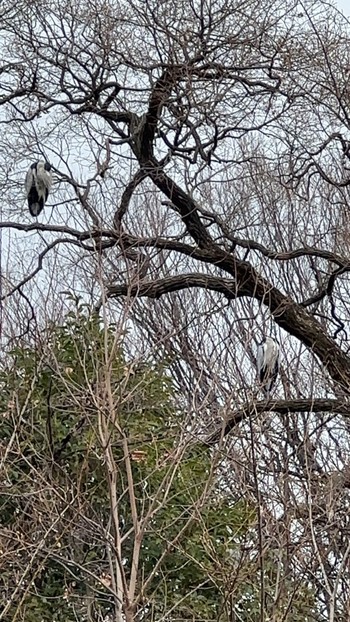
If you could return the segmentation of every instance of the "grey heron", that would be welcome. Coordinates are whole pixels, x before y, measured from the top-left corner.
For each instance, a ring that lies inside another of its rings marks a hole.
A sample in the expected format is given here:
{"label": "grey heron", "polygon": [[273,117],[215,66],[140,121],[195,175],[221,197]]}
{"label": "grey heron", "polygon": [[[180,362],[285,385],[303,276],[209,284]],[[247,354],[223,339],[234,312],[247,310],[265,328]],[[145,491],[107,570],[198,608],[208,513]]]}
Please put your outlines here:
{"label": "grey heron", "polygon": [[265,337],[258,346],[257,351],[257,368],[258,374],[262,387],[264,393],[266,397],[269,397],[272,389],[276,381],[279,370],[279,343],[270,337]]}
{"label": "grey heron", "polygon": [[38,216],[43,209],[48,197],[52,183],[51,165],[47,162],[39,161],[31,165],[27,173],[25,181],[25,186],[30,214],[34,217]]}

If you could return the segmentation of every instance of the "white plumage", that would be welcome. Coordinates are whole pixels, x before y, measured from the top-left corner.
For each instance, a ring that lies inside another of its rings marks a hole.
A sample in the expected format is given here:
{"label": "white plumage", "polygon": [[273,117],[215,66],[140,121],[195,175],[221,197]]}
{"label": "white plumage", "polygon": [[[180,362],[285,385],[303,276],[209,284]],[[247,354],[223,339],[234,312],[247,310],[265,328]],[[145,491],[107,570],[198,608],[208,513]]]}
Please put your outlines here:
{"label": "white plumage", "polygon": [[38,216],[43,209],[48,197],[51,188],[52,182],[51,166],[48,162],[38,161],[30,166],[25,179],[25,187],[27,195],[29,211],[33,217]]}
{"label": "white plumage", "polygon": [[261,385],[266,397],[269,397],[271,391],[276,381],[279,369],[279,347],[278,343],[270,337],[265,337],[258,346],[257,351],[257,369]]}

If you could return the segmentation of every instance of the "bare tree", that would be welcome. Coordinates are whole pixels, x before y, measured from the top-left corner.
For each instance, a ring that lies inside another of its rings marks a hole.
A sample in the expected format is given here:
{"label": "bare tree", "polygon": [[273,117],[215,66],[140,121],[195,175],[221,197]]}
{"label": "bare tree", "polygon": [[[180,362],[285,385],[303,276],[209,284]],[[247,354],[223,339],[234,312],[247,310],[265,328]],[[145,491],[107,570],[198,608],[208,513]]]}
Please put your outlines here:
{"label": "bare tree", "polygon": [[[295,603],[307,602],[303,620],[348,620],[349,612],[348,486],[350,358],[348,344],[349,281],[349,242],[348,211],[350,178],[349,25],[345,17],[325,2],[189,2],[54,2],[44,11],[41,3],[5,1],[1,14],[3,56],[0,87],[1,121],[2,252],[3,346],[25,336],[34,342],[48,319],[61,320],[69,305],[61,292],[69,290],[93,305],[107,326],[110,319],[118,324],[116,341],[122,341],[130,360],[167,361],[167,370],[179,392],[177,406],[188,413],[181,426],[185,439],[167,477],[183,463],[182,449],[195,439],[203,452],[213,452],[213,479],[225,495],[242,496],[257,510],[257,523],[225,577],[225,601],[230,619],[292,620]],[[116,413],[119,407],[111,374],[113,347],[105,352],[101,387],[91,390],[98,416],[98,433],[109,475],[111,518],[115,535],[115,578],[112,586],[117,620],[149,613],[136,607],[143,599],[138,562],[145,529],[154,509],[151,503],[139,523],[127,434]],[[131,576],[124,576],[115,491],[116,464],[111,430],[121,438],[134,542]],[[55,171],[55,187],[39,222],[30,220],[21,189],[26,168],[37,159],[49,159]],[[281,340],[282,366],[275,401],[260,401],[255,375],[255,345],[265,333]],[[260,611],[236,609],[232,600],[249,578]],[[193,503],[191,518],[204,524],[203,509],[210,496],[207,492]],[[216,559],[210,577],[215,582],[228,564]],[[209,559],[216,558],[204,536],[201,544]]]}

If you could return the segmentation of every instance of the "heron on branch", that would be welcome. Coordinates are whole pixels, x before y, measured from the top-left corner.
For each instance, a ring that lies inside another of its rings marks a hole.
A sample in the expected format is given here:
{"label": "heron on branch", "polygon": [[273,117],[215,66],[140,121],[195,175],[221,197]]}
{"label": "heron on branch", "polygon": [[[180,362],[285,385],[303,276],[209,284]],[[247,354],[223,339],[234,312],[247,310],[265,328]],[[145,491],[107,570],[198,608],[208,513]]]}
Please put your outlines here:
{"label": "heron on branch", "polygon": [[258,346],[257,351],[257,369],[263,392],[267,398],[269,397],[272,389],[276,381],[279,370],[279,343],[270,337],[265,337]]}
{"label": "heron on branch", "polygon": [[31,165],[27,173],[25,181],[25,186],[30,214],[34,217],[38,216],[43,209],[48,197],[52,183],[51,165],[47,162],[39,161]]}

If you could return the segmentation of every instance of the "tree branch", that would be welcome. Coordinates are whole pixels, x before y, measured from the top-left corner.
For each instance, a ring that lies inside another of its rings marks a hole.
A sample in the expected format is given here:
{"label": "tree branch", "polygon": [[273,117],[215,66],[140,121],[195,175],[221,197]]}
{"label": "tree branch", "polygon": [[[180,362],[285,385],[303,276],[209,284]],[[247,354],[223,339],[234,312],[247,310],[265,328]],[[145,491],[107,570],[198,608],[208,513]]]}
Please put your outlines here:
{"label": "tree branch", "polygon": [[37,266],[30,274],[25,277],[7,293],[3,295],[0,299],[2,301],[13,295],[17,291],[18,291],[26,284],[33,279],[36,275],[43,267],[43,261],[46,255],[55,247],[60,244],[72,244],[79,247],[89,251],[96,250],[91,248],[74,239],[64,238],[54,240],[51,244],[50,244],[38,255],[37,262]]}
{"label": "tree branch", "polygon": [[175,183],[162,169],[159,163],[153,158],[144,162],[144,167],[153,183],[165,194],[172,203],[177,212],[179,213],[186,227],[188,232],[196,242],[200,248],[209,248],[215,246],[213,240],[199,217],[197,206],[194,200]]}
{"label": "tree branch", "polygon": [[44,231],[68,234],[76,238],[81,241],[103,237],[115,238],[115,232],[107,229],[93,229],[85,231],[80,231],[66,226],[56,225],[48,225],[41,223],[26,224],[8,221],[0,222],[0,229],[5,228],[14,229],[27,232],[35,231]]}
{"label": "tree branch", "polygon": [[238,296],[236,284],[234,280],[228,279],[197,273],[188,273],[188,274],[166,277],[162,279],[137,284],[130,286],[126,283],[109,286],[108,291],[108,296],[115,297],[128,295],[142,297],[146,297],[156,299],[165,294],[194,287],[208,289],[221,293],[229,299],[234,299]]}
{"label": "tree branch", "polygon": [[140,183],[147,177],[147,173],[141,168],[136,173],[131,180],[127,185],[123,193],[120,204],[119,208],[116,210],[114,218],[114,226],[119,233],[121,227],[121,223],[124,216],[128,208],[130,201],[135,190]]}
{"label": "tree branch", "polygon": [[264,412],[273,412],[281,414],[288,414],[294,412],[330,412],[350,417],[350,406],[349,402],[336,399],[319,399],[312,398],[308,399],[272,401],[270,400],[254,403],[248,403],[240,409],[234,412],[227,420],[224,426],[221,426],[206,438],[204,442],[210,446],[215,444],[224,436],[228,435],[232,429],[236,427],[241,421],[245,420],[254,415],[260,414]]}
{"label": "tree branch", "polygon": [[108,291],[108,295],[115,296],[131,295],[158,298],[167,293],[193,287],[202,287],[223,293],[227,297],[231,299],[244,296],[254,298],[264,305],[268,306],[278,325],[311,349],[328,371],[333,380],[341,384],[346,391],[350,392],[350,359],[333,340],[324,331],[319,322],[300,305],[285,295],[265,279],[259,275],[250,263],[236,259],[232,254],[226,252],[213,244],[211,253],[202,249],[203,259],[206,263],[213,264],[231,274],[234,280],[198,274],[181,275],[135,285],[129,288],[126,284],[111,286]]}
{"label": "tree branch", "polygon": [[182,71],[181,66],[172,66],[167,68],[162,74],[156,82],[150,96],[148,110],[146,114],[145,122],[140,136],[141,148],[141,160],[147,160],[153,157],[153,142],[159,117],[163,106],[169,96],[174,85],[180,76]]}

